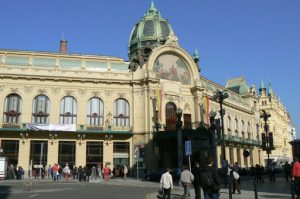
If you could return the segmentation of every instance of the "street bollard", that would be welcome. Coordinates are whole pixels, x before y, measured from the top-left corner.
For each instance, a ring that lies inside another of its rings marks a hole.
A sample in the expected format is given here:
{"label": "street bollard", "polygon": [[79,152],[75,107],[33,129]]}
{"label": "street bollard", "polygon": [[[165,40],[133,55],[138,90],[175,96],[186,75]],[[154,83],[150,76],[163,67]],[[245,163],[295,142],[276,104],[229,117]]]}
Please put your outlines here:
{"label": "street bollard", "polygon": [[258,199],[257,184],[254,182],[256,181],[253,181],[254,187],[254,191],[255,199]]}
{"label": "street bollard", "polygon": [[294,184],[295,183],[291,182],[291,189],[292,199],[295,199],[295,193]]}
{"label": "street bollard", "polygon": [[228,182],[229,188],[229,199],[232,199],[232,186],[231,182]]}

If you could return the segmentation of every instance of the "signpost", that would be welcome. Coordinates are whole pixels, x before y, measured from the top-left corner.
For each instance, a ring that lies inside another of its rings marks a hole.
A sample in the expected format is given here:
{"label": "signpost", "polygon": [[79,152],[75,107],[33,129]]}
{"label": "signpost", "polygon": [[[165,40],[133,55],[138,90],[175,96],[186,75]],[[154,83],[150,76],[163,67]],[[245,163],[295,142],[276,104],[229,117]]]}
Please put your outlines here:
{"label": "signpost", "polygon": [[189,141],[185,141],[185,155],[188,156],[189,160],[189,169],[191,173],[191,162],[190,157],[192,153],[192,149],[191,140],[187,140]]}

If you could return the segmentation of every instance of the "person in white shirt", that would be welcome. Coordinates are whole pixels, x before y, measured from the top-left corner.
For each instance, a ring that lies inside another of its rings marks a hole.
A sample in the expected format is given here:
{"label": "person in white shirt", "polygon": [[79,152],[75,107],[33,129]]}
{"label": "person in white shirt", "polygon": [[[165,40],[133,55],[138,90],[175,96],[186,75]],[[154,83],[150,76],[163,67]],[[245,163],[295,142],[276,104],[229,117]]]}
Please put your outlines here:
{"label": "person in white shirt", "polygon": [[161,176],[160,183],[160,188],[163,188],[164,190],[163,199],[165,199],[167,196],[167,199],[170,199],[171,191],[173,188],[173,182],[172,175],[169,174],[170,170],[171,169],[167,168],[165,173]]}

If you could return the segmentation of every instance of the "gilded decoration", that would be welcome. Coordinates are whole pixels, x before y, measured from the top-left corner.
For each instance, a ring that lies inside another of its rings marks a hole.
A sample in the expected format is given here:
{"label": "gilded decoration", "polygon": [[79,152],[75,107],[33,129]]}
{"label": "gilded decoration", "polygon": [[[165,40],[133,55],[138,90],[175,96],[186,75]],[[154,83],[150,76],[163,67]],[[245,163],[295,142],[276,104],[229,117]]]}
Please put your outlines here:
{"label": "gilded decoration", "polygon": [[191,79],[189,71],[187,66],[185,62],[180,58],[174,55],[170,54],[163,54],[157,58],[154,64],[154,71],[157,76],[162,79],[164,79],[181,82],[182,84],[187,85],[191,84]]}

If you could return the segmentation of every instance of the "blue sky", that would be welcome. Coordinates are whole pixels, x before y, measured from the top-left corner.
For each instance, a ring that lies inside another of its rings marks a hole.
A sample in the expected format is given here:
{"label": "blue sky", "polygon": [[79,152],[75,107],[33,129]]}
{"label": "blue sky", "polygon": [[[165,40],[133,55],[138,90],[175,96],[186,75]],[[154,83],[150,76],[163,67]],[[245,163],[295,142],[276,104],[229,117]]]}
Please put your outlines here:
{"label": "blue sky", "polygon": [[[243,75],[249,85],[255,84],[258,89],[261,79],[267,84],[271,82],[273,89],[288,109],[299,132],[300,132],[300,109],[297,103],[300,102],[300,85],[297,80],[300,74],[300,0],[187,0],[183,1],[165,0],[154,0],[155,5],[159,10],[164,18],[168,19],[172,26],[175,33],[178,37],[181,47],[191,54],[197,48],[200,55],[200,63],[202,67],[202,75],[224,86],[227,79]],[[106,55],[120,57],[127,60],[127,49],[130,33],[134,25],[143,15],[150,4],[150,0],[81,0],[76,1],[66,0],[28,0],[24,1],[14,0],[2,0],[0,4],[0,48],[11,49],[45,51],[58,51],[62,32],[68,41],[69,52],[73,53]]]}

